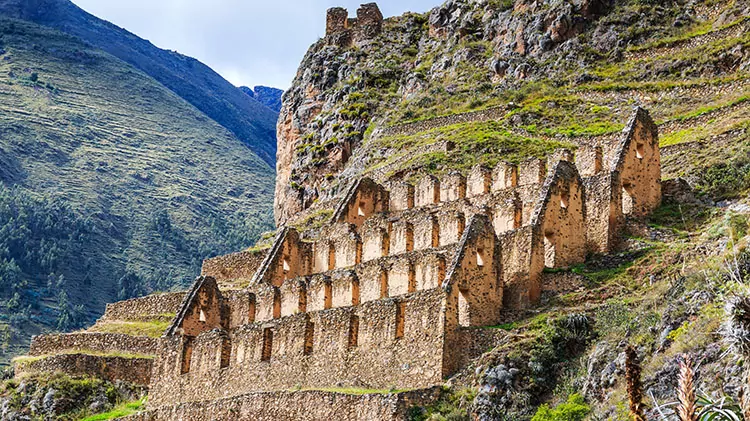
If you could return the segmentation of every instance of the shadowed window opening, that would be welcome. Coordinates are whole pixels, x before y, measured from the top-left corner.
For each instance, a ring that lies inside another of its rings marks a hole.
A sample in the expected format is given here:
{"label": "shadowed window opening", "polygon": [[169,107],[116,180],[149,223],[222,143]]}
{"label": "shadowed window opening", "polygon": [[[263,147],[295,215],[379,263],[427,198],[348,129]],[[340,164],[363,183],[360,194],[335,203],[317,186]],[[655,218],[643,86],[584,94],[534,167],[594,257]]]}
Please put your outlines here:
{"label": "shadowed window opening", "polygon": [[350,320],[349,328],[348,341],[348,346],[350,349],[358,346],[359,322],[359,316],[353,315]]}
{"label": "shadowed window opening", "polygon": [[479,267],[483,267],[485,264],[484,249],[480,248],[479,247],[476,251],[476,255],[477,265]]}
{"label": "shadowed window opening", "polygon": [[560,198],[560,206],[562,209],[566,209],[568,208],[569,198],[569,193],[566,192],[562,194]]}
{"label": "shadowed window opening", "polygon": [[398,302],[396,306],[396,312],[395,339],[400,339],[404,337],[405,317],[405,311],[406,303],[402,302]]}
{"label": "shadowed window opening", "polygon": [[186,337],[183,345],[182,356],[181,370],[181,374],[189,373],[191,364],[192,353],[193,349],[193,337]]}
{"label": "shadowed window opening", "polygon": [[645,155],[645,145],[642,143],[638,143],[636,146],[636,157],[639,159],[644,159]]}
{"label": "shadowed window opening", "polygon": [[312,355],[313,351],[314,335],[314,324],[308,320],[306,324],[305,331],[304,356],[305,355],[307,356]]}
{"label": "shadowed window opening", "polygon": [[230,365],[231,349],[231,341],[227,338],[222,339],[221,352],[221,356],[220,367],[225,368]]}
{"label": "shadowed window opening", "polygon": [[329,246],[328,253],[328,263],[327,268],[329,271],[335,269],[336,253],[335,245],[332,242]]}
{"label": "shadowed window opening", "polygon": [[281,296],[280,292],[278,288],[274,288],[273,299],[273,318],[280,318],[281,314]]}
{"label": "shadowed window opening", "polygon": [[270,361],[272,353],[273,341],[273,333],[272,328],[265,328],[263,332],[263,337],[262,352],[261,361]]}
{"label": "shadowed window opening", "polygon": [[332,285],[330,282],[326,282],[324,288],[324,309],[328,309],[332,308]]}
{"label": "shadowed window opening", "polygon": [[254,323],[256,316],[256,299],[254,295],[251,295],[249,299],[248,316],[248,323]]}
{"label": "shadowed window opening", "polygon": [[387,298],[388,296],[389,283],[388,276],[388,272],[384,270],[383,270],[380,275],[380,298]]}

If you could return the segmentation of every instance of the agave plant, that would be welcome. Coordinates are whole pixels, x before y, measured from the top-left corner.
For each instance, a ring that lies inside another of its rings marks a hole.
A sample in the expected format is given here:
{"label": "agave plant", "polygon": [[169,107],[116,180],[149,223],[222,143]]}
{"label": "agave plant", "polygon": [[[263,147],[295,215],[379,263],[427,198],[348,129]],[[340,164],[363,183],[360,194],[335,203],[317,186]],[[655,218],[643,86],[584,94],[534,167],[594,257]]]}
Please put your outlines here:
{"label": "agave plant", "polygon": [[741,407],[732,399],[726,396],[717,401],[712,400],[711,398],[704,395],[700,395],[697,400],[697,405],[699,409],[698,417],[698,421],[743,421],[744,419]]}
{"label": "agave plant", "polygon": [[727,300],[725,307],[726,317],[721,329],[722,335],[725,341],[736,355],[745,357],[750,356],[750,295],[735,295]]}

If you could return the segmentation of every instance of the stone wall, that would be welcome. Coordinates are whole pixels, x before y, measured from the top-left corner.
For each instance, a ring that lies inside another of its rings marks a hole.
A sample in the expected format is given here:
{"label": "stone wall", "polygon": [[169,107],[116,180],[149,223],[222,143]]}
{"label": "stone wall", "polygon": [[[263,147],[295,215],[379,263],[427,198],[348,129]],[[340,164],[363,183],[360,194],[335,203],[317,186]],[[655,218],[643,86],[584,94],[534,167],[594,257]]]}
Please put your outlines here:
{"label": "stone wall", "polygon": [[216,399],[262,390],[291,389],[298,385],[306,387],[330,387],[336,384],[355,387],[384,388],[396,385],[402,388],[428,387],[443,382],[442,333],[443,290],[435,289],[384,300],[373,301],[354,307],[346,307],[298,314],[246,325],[228,332],[230,355],[227,361],[221,362],[221,351],[226,343],[218,330],[204,332],[193,341],[188,370],[182,374],[185,340],[178,336],[164,339],[154,367],[154,377],[159,380],[152,385],[150,403],[156,407],[170,403]]}
{"label": "stone wall", "polygon": [[82,354],[61,354],[28,361],[17,363],[15,367],[16,377],[22,377],[27,374],[48,373],[61,372],[73,376],[83,375],[96,377],[114,382],[121,381],[147,386],[150,384],[153,359],[144,358],[127,358],[111,356],[101,356]]}
{"label": "stone wall", "polygon": [[121,334],[103,333],[92,333],[85,332],[79,333],[48,335],[42,335],[33,337],[28,355],[35,356],[50,355],[68,351],[101,352],[99,353],[116,352],[135,354],[155,355],[158,350],[158,339],[147,337],[139,337]]}
{"label": "stone wall", "polygon": [[132,299],[115,303],[107,304],[105,312],[101,320],[138,321],[153,319],[176,313],[184,297],[185,292],[174,293],[150,295],[145,297]]}
{"label": "stone wall", "polygon": [[208,276],[212,277],[221,284],[233,283],[237,281],[245,281],[249,282],[260,266],[267,254],[267,250],[261,250],[259,251],[245,251],[217,257],[210,259],[204,260],[201,273],[204,276]]}
{"label": "stone wall", "polygon": [[376,394],[356,395],[322,391],[295,391],[261,392],[207,402],[194,402],[154,409],[140,414],[122,418],[123,421],[166,421],[189,420],[224,420],[271,421],[289,420],[302,421],[360,421],[365,420],[400,421],[409,419],[409,410],[415,406],[424,406],[437,400],[442,392],[440,387],[392,394]]}
{"label": "stone wall", "polygon": [[379,8],[376,3],[367,3],[358,8],[356,18],[349,18],[347,9],[336,7],[328,9],[326,19],[326,37],[329,44],[346,48],[354,44],[359,45],[367,42],[377,37],[382,32],[383,20],[383,16]]}

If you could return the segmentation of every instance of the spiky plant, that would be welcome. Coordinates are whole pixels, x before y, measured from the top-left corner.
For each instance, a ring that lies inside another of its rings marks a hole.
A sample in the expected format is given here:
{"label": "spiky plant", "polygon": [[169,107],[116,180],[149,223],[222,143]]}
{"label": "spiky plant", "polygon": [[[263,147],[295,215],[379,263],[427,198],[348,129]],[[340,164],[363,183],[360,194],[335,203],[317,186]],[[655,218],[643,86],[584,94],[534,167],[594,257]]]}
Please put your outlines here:
{"label": "spiky plant", "polygon": [[680,421],[697,421],[696,393],[695,390],[695,373],[690,355],[685,355],[680,362],[680,372],[678,386],[678,402],[677,411]]}
{"label": "spiky plant", "polygon": [[735,295],[728,299],[725,306],[726,317],[721,329],[723,338],[730,348],[737,356],[744,357],[750,356],[750,295]]}
{"label": "spiky plant", "polygon": [[628,345],[625,350],[626,358],[625,366],[626,372],[626,385],[629,401],[630,412],[631,416],[634,421],[646,421],[644,414],[643,393],[643,389],[641,381],[641,370],[636,349],[632,346]]}

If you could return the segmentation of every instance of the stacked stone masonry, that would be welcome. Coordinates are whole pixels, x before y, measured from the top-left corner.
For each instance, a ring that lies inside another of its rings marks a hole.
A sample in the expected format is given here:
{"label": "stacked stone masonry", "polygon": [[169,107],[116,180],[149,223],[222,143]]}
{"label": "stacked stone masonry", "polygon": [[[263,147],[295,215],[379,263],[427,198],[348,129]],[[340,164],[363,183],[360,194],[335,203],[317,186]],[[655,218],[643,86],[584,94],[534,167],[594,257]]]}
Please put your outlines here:
{"label": "stacked stone masonry", "polygon": [[[184,299],[156,354],[149,406],[153,408],[184,403],[224,400],[256,392],[305,387],[425,388],[437,385],[485,349],[487,330],[475,328],[502,323],[502,311],[534,305],[545,286],[544,268],[560,268],[582,263],[588,253],[605,253],[615,249],[625,218],[645,216],[660,204],[660,163],[657,131],[647,112],[638,108],[621,137],[606,155],[599,148],[582,148],[576,155],[560,149],[547,161],[529,160],[518,166],[503,163],[494,168],[475,167],[468,175],[453,173],[439,179],[428,175],[414,185],[396,181],[382,185],[368,179],[359,180],[348,189],[330,222],[311,240],[289,227],[282,228],[255,271],[248,287],[238,291],[220,291],[213,268],[198,279]],[[329,20],[329,29],[352,24],[334,12],[338,20]],[[226,266],[218,271],[226,277],[232,270]]]}
{"label": "stacked stone masonry", "polygon": [[330,44],[345,47],[349,47],[353,45],[359,45],[375,38],[382,32],[382,27],[384,18],[376,3],[364,4],[357,10],[357,18],[349,18],[349,14],[347,10],[343,8],[337,7],[329,9],[327,13],[326,32],[326,37]]}
{"label": "stacked stone masonry", "polygon": [[439,399],[441,388],[431,388],[425,390],[388,394],[348,395],[322,391],[303,391],[259,392],[225,399],[181,404],[152,410],[139,414],[123,418],[123,421],[197,420],[238,420],[271,421],[289,420],[302,421],[360,421],[364,420],[397,421],[409,419],[409,410],[415,406],[424,406]]}

